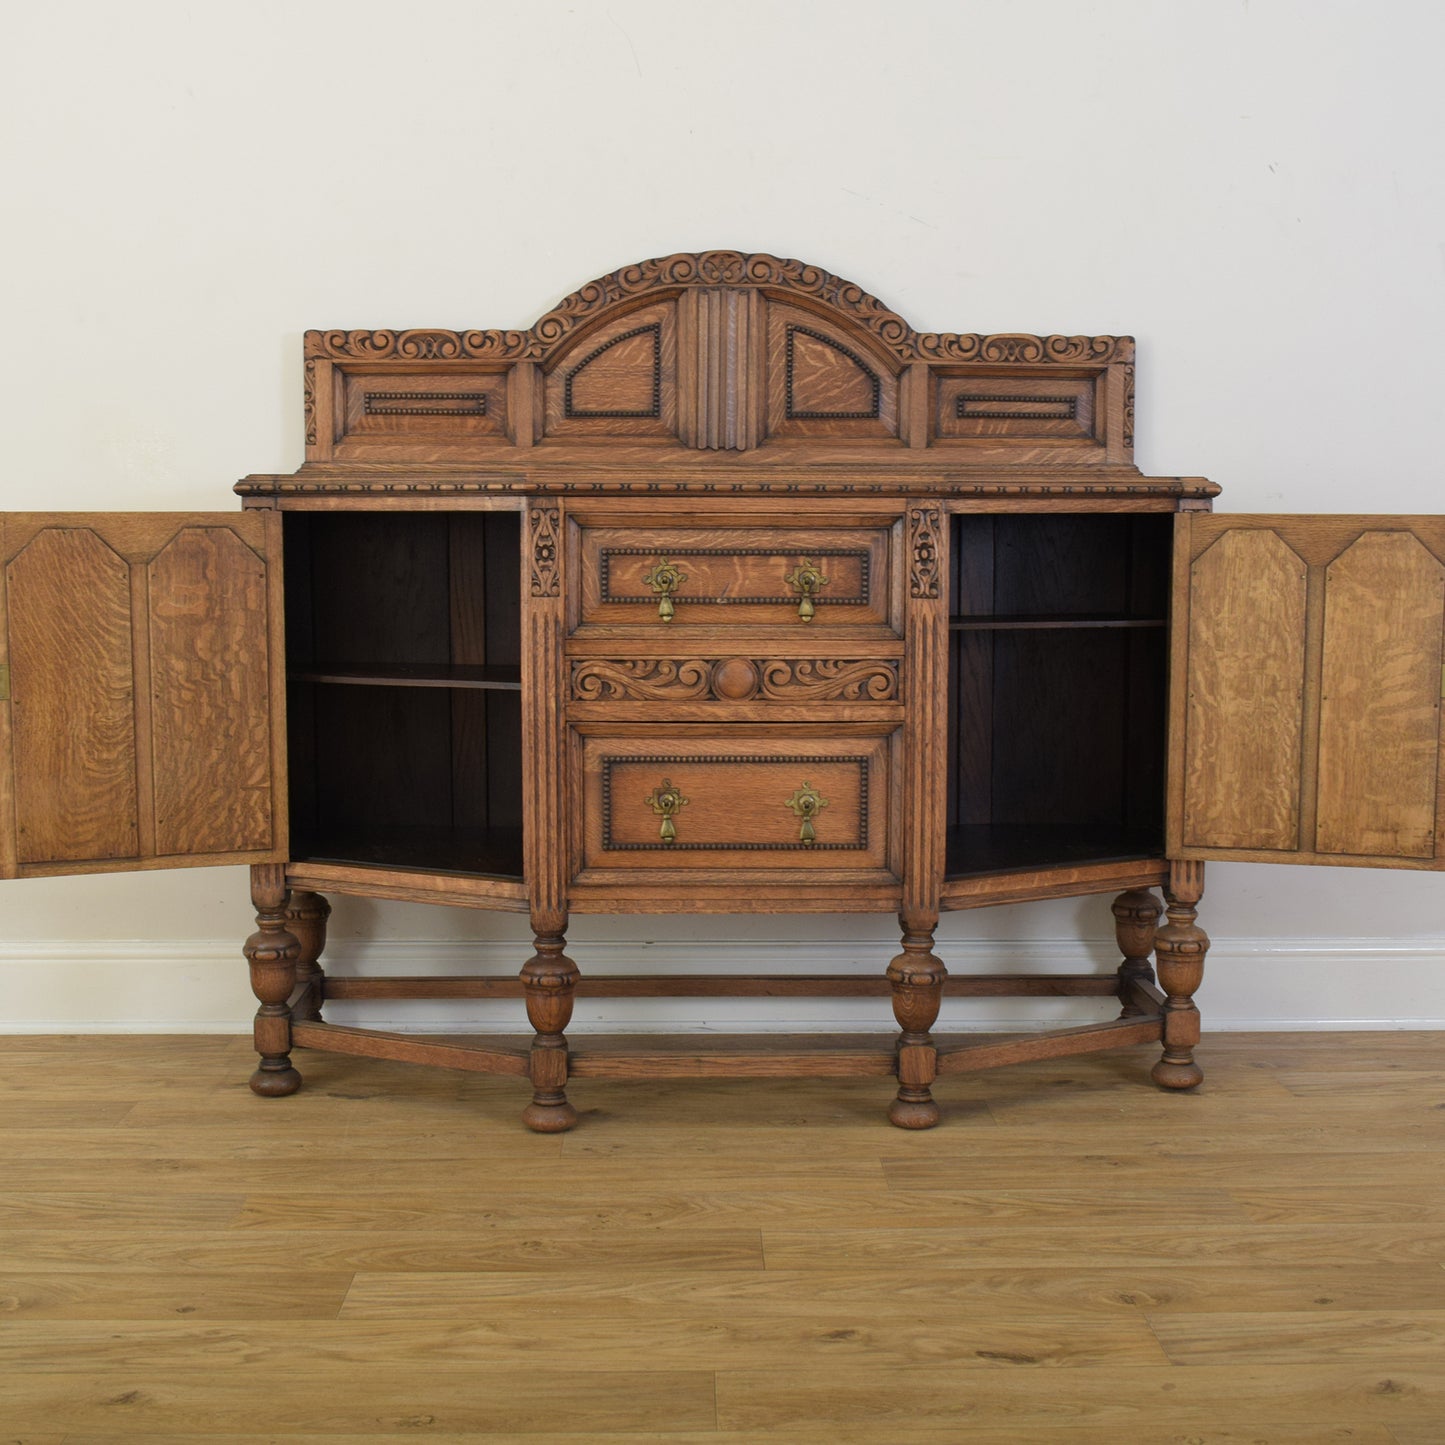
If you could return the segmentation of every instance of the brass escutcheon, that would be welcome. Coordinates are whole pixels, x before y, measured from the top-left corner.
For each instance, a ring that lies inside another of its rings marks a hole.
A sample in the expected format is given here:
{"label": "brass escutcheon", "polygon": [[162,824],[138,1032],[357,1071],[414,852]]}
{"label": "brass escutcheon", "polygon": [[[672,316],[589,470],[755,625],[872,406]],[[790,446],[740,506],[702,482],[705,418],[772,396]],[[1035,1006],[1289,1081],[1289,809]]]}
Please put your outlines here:
{"label": "brass escutcheon", "polygon": [[659,837],[664,844],[676,841],[676,829],[673,819],[678,810],[690,802],[668,778],[664,779],[644,801],[662,820],[659,830]]}
{"label": "brass escutcheon", "polygon": [[784,804],[800,819],[800,842],[808,846],[816,841],[816,833],[814,821],[821,809],[829,805],[829,801],[821,796],[805,779],[801,785]]}
{"label": "brass escutcheon", "polygon": [[810,558],[804,558],[793,573],[784,575],[784,582],[801,596],[798,609],[800,621],[805,623],[812,620],[816,610],[813,598],[830,581]]}

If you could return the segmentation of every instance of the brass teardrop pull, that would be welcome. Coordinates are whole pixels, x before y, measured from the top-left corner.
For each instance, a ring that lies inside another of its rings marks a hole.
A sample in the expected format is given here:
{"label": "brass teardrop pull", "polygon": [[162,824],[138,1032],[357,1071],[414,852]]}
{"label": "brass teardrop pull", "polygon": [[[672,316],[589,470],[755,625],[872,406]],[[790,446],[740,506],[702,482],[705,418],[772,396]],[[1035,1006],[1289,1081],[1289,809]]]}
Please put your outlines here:
{"label": "brass teardrop pull", "polygon": [[644,801],[662,820],[659,829],[659,837],[663,843],[670,844],[676,840],[675,814],[690,802],[669,779],[665,778]]}
{"label": "brass teardrop pull", "polygon": [[653,567],[643,573],[642,582],[659,596],[658,612],[661,622],[671,622],[676,612],[672,595],[686,579],[686,574],[664,555]]}
{"label": "brass teardrop pull", "polygon": [[821,810],[829,805],[829,801],[821,796],[805,779],[802,784],[785,803],[800,821],[799,841],[808,846],[816,841],[815,819]]}
{"label": "brass teardrop pull", "polygon": [[811,621],[816,611],[814,596],[830,581],[810,558],[804,558],[792,574],[785,574],[784,581],[800,598],[798,611],[800,620],[805,623]]}

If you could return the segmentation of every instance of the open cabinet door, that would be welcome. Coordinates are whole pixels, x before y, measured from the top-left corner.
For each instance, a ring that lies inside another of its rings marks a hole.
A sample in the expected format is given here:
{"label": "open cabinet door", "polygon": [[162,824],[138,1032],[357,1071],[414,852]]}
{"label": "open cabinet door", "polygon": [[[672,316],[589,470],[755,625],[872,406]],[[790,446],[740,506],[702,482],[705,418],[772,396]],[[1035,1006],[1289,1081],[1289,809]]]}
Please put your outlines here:
{"label": "open cabinet door", "polygon": [[0,876],[33,876],[212,864],[284,861],[286,852],[280,513],[253,511],[234,514],[5,514],[0,520],[0,680]]}
{"label": "open cabinet door", "polygon": [[1176,519],[1172,636],[1168,852],[1171,857],[1420,868],[1445,868],[1441,820],[1440,725],[1445,618],[1445,517],[1223,516],[1187,512]]}

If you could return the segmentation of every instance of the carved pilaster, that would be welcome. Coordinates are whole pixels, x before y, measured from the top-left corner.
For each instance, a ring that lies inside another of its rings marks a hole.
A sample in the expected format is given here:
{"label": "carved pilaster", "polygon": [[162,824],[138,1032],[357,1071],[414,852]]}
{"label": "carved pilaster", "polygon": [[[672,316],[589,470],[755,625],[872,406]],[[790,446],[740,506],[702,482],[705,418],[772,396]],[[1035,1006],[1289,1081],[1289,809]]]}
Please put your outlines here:
{"label": "carved pilaster", "polygon": [[763,382],[764,360],[764,298],[752,288],[708,287],[686,293],[681,301],[684,347],[691,346],[691,405],[683,410],[683,441],[700,449],[747,451],[761,442],[765,420]]}
{"label": "carved pilaster", "polygon": [[909,509],[910,543],[910,597],[932,600],[940,596],[941,542],[941,510],[935,506],[914,506]]}
{"label": "carved pilaster", "polygon": [[531,544],[530,589],[532,597],[545,598],[558,597],[560,592],[560,509],[556,503],[536,502],[529,509]]}

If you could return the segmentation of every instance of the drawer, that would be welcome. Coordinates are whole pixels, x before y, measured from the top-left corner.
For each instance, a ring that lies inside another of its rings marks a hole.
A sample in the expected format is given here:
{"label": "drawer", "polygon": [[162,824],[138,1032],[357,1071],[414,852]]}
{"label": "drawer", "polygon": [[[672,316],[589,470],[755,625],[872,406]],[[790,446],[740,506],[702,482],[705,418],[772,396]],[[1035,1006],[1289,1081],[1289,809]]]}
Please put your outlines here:
{"label": "drawer", "polygon": [[739,724],[724,728],[618,728],[578,731],[576,756],[582,773],[581,877],[591,870],[731,870],[836,871],[892,878],[890,854],[893,756],[898,731],[877,725],[819,737],[817,728],[791,726],[760,729]]}
{"label": "drawer", "polygon": [[580,615],[573,620],[582,624],[766,626],[828,628],[849,624],[896,629],[898,605],[893,597],[895,525],[850,528],[768,526],[725,528],[673,526],[581,528]]}

